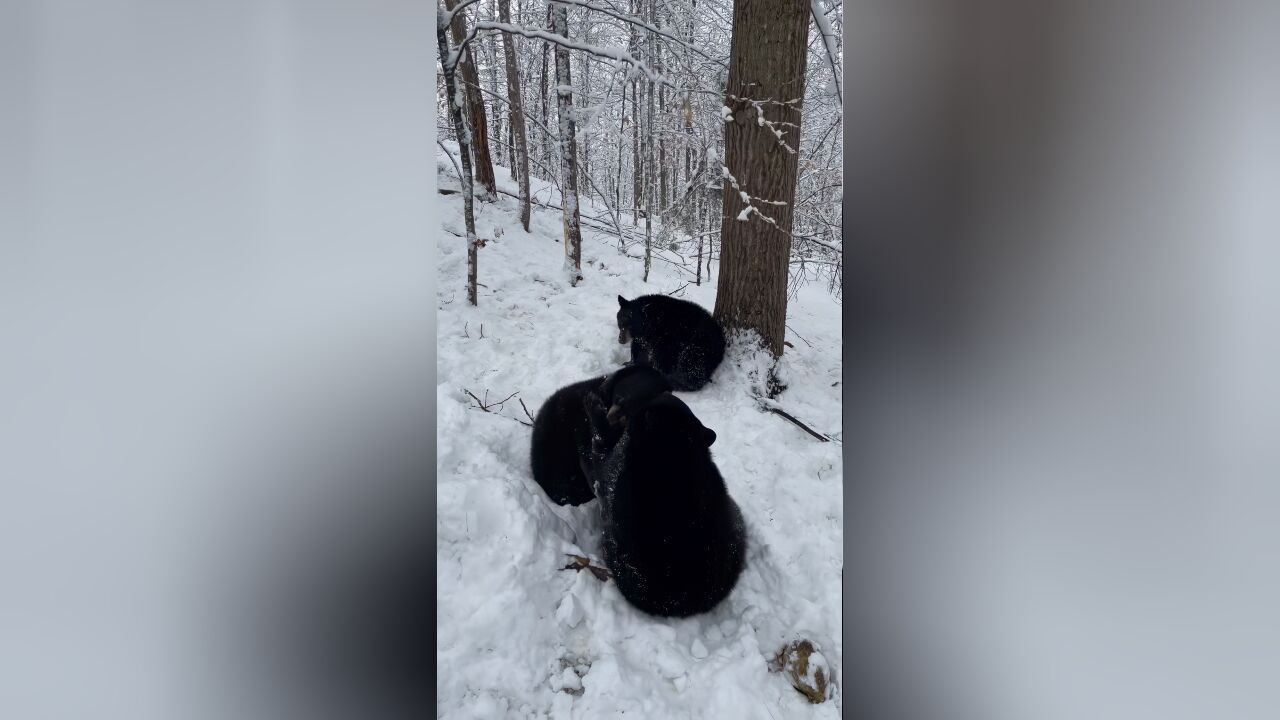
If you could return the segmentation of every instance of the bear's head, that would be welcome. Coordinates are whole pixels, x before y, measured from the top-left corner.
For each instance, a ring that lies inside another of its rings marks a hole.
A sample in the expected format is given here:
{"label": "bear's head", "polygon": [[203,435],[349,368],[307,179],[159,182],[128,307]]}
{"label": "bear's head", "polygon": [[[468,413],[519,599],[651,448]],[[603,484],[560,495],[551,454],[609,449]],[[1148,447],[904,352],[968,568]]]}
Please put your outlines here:
{"label": "bear's head", "polygon": [[631,335],[630,331],[632,319],[632,311],[631,302],[619,294],[618,301],[620,306],[617,315],[617,322],[619,330],[619,344],[627,344],[631,339]]}
{"label": "bear's head", "polygon": [[608,376],[601,386],[600,391],[610,404],[607,415],[608,422],[613,425],[626,425],[630,417],[638,410],[662,394],[671,391],[670,384],[660,372],[650,367],[638,365],[628,365]]}
{"label": "bear's head", "polygon": [[643,428],[642,432],[673,447],[690,447],[702,449],[709,448],[716,440],[716,433],[703,425],[689,407],[677,397],[669,393],[664,393],[644,406],[638,414],[638,424]]}

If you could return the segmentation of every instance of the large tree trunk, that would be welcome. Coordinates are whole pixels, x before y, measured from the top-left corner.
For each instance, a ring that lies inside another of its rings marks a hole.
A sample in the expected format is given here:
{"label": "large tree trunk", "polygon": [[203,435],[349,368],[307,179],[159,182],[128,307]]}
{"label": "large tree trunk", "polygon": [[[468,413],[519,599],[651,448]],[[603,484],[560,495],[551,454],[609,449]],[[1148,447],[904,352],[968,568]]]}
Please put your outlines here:
{"label": "large tree trunk", "polygon": [[[529,232],[531,211],[529,171],[529,159],[526,132],[526,125],[521,94],[519,74],[516,61],[515,38],[509,33],[502,33],[507,79],[507,93],[510,106],[510,122],[511,134],[514,138],[516,158],[512,165],[512,169],[517,175],[521,205],[520,220],[525,231]],[[511,24],[509,0],[498,0],[498,10],[500,23]]]}
{"label": "large tree trunk", "polygon": [[[794,0],[735,0],[726,103],[734,119],[725,123],[725,164],[731,176],[725,182],[721,242],[721,269],[714,314],[728,330],[745,329],[755,330],[776,358],[783,351],[787,298],[788,266],[797,175],[801,116],[810,10],[808,4]],[[759,125],[759,112],[764,114],[765,126]],[[781,140],[774,134],[773,127],[782,132]]]}
{"label": "large tree trunk", "polygon": [[[573,104],[569,54],[567,48],[557,44],[555,55],[562,176],[562,201],[564,236],[565,266],[573,287],[581,280],[581,236],[579,218],[577,184],[576,122],[574,118],[575,109]],[[568,38],[567,5],[552,2],[553,32]]]}
{"label": "large tree trunk", "polygon": [[[486,114],[480,88],[480,81],[473,59],[470,44],[459,63],[469,107],[472,137],[472,149],[475,159],[475,181],[480,185],[480,192],[476,195],[483,200],[494,201],[497,197],[496,181],[488,144],[488,128]],[[465,21],[461,12],[453,16],[449,27],[455,46],[461,46],[466,38]],[[460,4],[460,0],[446,0],[446,7],[451,9]]]}
{"label": "large tree trunk", "polygon": [[462,107],[464,94],[456,81],[456,68],[449,63],[450,47],[443,25],[438,24],[437,31],[438,48],[445,81],[449,113],[459,144],[459,153],[462,166],[462,191],[464,207],[464,218],[468,251],[466,291],[468,302],[477,306],[477,291],[478,239],[475,229],[473,192],[474,188],[470,144],[470,134],[463,116]]}

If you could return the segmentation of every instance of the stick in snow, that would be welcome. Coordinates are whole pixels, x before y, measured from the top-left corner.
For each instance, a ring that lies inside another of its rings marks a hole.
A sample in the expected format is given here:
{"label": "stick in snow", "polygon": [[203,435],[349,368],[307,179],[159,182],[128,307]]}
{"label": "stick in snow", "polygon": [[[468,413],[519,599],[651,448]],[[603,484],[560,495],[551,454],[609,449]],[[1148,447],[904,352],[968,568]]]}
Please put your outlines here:
{"label": "stick in snow", "polygon": [[830,442],[831,438],[817,432],[793,416],[778,408],[770,406],[760,401],[759,406],[762,410],[776,414],[791,422],[815,438],[822,442]]}

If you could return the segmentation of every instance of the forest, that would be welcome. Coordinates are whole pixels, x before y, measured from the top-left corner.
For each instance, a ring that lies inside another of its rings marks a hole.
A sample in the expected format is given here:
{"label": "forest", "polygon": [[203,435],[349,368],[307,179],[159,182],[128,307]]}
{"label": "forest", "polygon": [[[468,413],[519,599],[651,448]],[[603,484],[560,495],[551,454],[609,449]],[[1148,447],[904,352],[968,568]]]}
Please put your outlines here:
{"label": "forest", "polygon": [[[581,274],[580,228],[585,225],[612,232],[621,248],[643,247],[646,278],[657,247],[701,285],[734,250],[728,233],[745,233],[744,241],[782,234],[786,252],[776,281],[791,289],[816,280],[838,295],[841,281],[842,104],[841,61],[842,6],[840,0],[812,0],[808,7],[779,2],[735,17],[734,5],[716,0],[634,0],[625,4],[604,0],[534,3],[527,0],[449,1],[439,10],[438,138],[464,139],[467,151],[450,155],[457,177],[475,185],[465,200],[493,201],[499,193],[493,166],[506,166],[518,186],[522,223],[527,231],[531,205],[547,206],[550,199],[530,194],[530,177],[552,183],[563,198],[565,257],[570,275]],[[584,215],[580,198],[590,198],[599,210]],[[472,257],[469,281],[474,284],[477,259]]]}
{"label": "forest", "polygon": [[[841,1],[617,0],[450,0],[438,10],[436,104],[437,316],[437,717],[834,718],[842,709],[841,581],[843,569],[841,285],[842,107]],[[664,548],[662,559],[645,569],[628,561],[618,541],[626,521],[648,533],[632,549]],[[619,468],[647,500],[622,500],[623,477],[603,468]],[[668,418],[644,424],[628,415],[624,429],[613,433],[615,413]],[[583,422],[602,432],[601,450],[577,432]],[[588,409],[595,388],[610,398],[597,414]],[[621,399],[638,387],[642,398],[625,410]],[[719,544],[704,542],[699,528],[714,528]]]}

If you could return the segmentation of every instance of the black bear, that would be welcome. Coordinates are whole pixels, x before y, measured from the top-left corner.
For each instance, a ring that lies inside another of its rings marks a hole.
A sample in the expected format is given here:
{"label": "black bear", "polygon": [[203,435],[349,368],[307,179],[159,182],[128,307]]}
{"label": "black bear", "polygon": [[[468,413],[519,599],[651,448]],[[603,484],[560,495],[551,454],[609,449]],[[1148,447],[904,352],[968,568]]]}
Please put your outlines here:
{"label": "black bear", "polygon": [[648,366],[631,364],[624,367],[610,375],[600,386],[600,396],[609,406],[606,416],[609,426],[623,427],[634,413],[650,401],[673,389],[663,374],[657,370]]}
{"label": "black bear", "polygon": [[651,368],[635,365],[626,367],[608,376],[601,376],[569,385],[555,392],[541,407],[535,419],[532,436],[531,461],[533,476],[551,500],[560,505],[580,505],[595,498],[582,465],[582,459],[592,437],[583,401],[587,393],[599,393],[603,402],[608,402],[607,421],[601,425],[612,441],[621,433],[621,427],[634,408],[671,389],[662,374]]}
{"label": "black bear", "polygon": [[730,594],[745,564],[747,543],[744,520],[710,455],[709,448],[716,438],[715,432],[705,427],[682,400],[667,392],[634,409],[622,434],[612,445],[602,439],[610,433],[605,400],[594,392],[583,398],[595,440],[584,464],[602,506],[604,559],[625,599],[639,610],[657,616],[684,617],[710,611]]}
{"label": "black bear", "polygon": [[694,303],[662,295],[648,295],[629,300],[618,295],[619,307],[617,318],[620,344],[631,343],[632,363],[653,367],[666,376],[673,389],[683,391],[699,390],[706,385],[724,357],[725,337],[720,324],[702,307]]}

